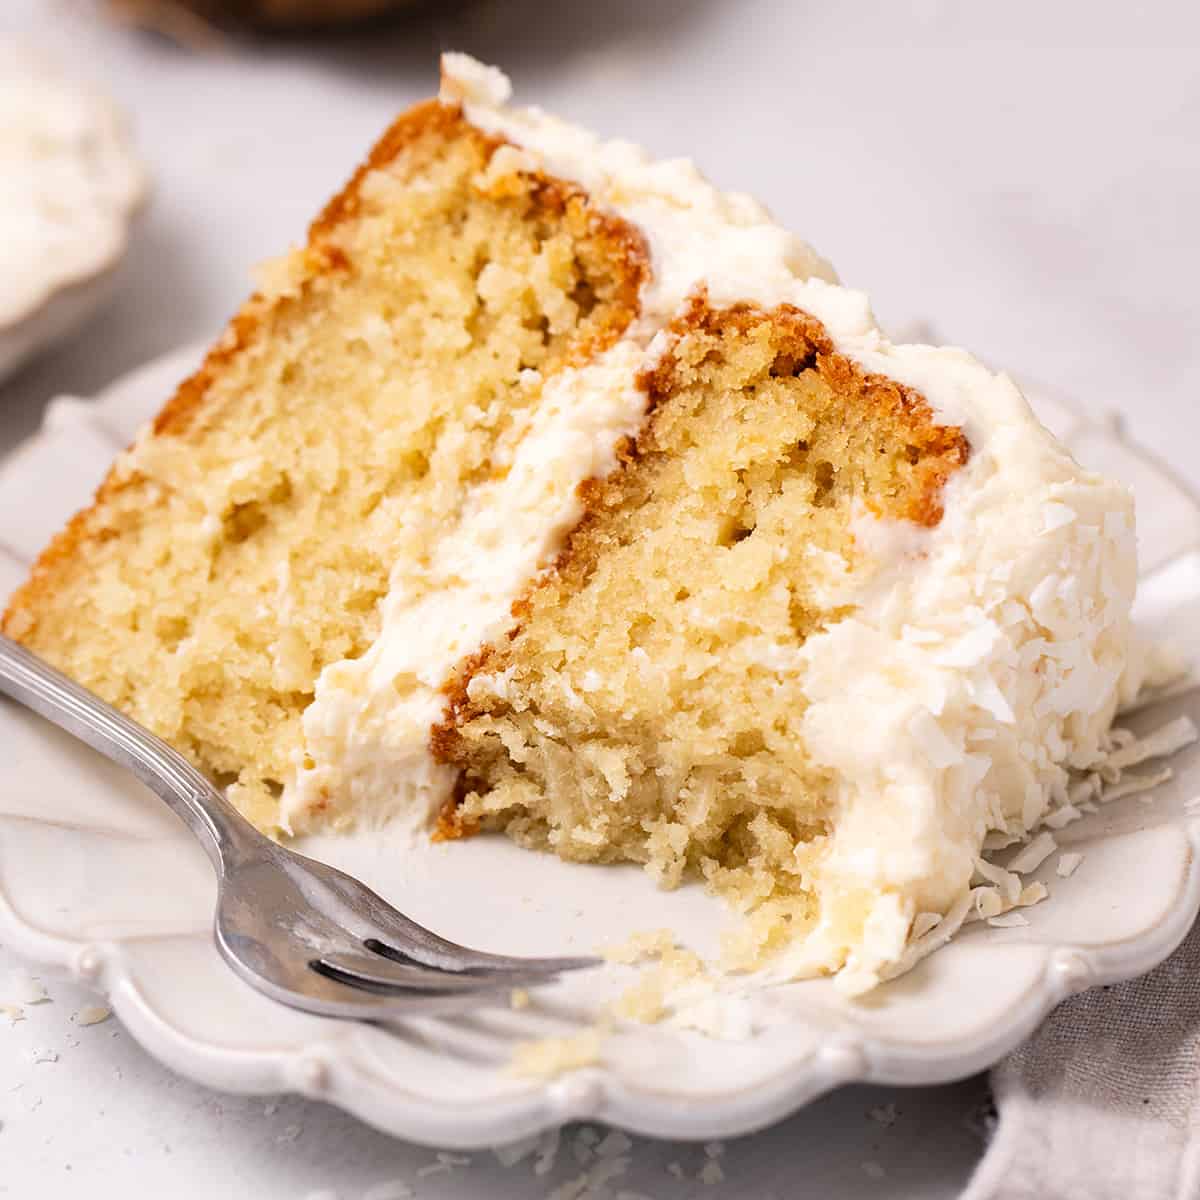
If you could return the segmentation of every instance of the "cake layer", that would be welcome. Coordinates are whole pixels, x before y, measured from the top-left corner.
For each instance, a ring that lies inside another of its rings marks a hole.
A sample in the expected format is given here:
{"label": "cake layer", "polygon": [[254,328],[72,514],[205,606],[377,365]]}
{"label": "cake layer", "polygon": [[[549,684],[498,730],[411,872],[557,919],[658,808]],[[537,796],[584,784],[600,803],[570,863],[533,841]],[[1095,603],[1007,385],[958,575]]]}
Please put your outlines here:
{"label": "cake layer", "polygon": [[669,346],[643,380],[653,411],[623,469],[588,488],[589,511],[550,575],[531,591],[518,630],[486,654],[463,683],[437,743],[446,760],[464,769],[459,820],[500,822],[521,839],[579,860],[628,858],[648,863],[665,882],[676,884],[688,868],[764,898],[790,882],[797,891],[808,866],[796,847],[827,836],[833,780],[809,759],[801,730],[807,704],[802,648],[808,636],[845,616],[879,564],[854,539],[860,514],[937,525],[943,484],[968,458],[962,431],[934,424],[922,397],[860,371],[835,352],[820,324],[796,310],[711,309],[699,298],[669,329]]}
{"label": "cake layer", "polygon": [[[262,291],[243,309],[197,375],[185,383],[145,436],[117,463],[96,500],[46,552],[6,613],[4,629],[186,751],[199,765],[227,783],[237,803],[263,828],[278,827],[280,797],[303,774],[309,806],[335,805],[351,798],[328,787],[328,765],[306,746],[302,721],[327,667],[345,679],[376,642],[387,613],[380,605],[401,581],[411,591],[444,585],[443,549],[494,495],[494,481],[511,473],[530,429],[561,404],[553,382],[574,363],[601,356],[636,314],[645,256],[640,238],[620,222],[591,210],[576,189],[539,175],[505,170],[501,144],[469,126],[452,107],[428,103],[397,121],[352,183],[313,226],[308,246],[263,273]],[[465,649],[433,642],[441,679]],[[578,477],[559,482],[570,500]]]}

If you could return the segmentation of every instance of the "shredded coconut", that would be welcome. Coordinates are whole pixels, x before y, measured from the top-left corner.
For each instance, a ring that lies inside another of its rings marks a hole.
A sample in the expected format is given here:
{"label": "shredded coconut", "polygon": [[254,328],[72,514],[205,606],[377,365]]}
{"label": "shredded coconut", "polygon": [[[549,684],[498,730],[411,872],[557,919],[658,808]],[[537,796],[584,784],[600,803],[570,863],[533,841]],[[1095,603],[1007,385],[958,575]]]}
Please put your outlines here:
{"label": "shredded coconut", "polygon": [[439,1160],[423,1166],[416,1171],[417,1178],[426,1178],[441,1174],[449,1173],[453,1170],[452,1166]]}
{"label": "shredded coconut", "polygon": [[993,927],[1000,928],[1007,928],[1028,926],[1028,920],[1023,914],[1014,911],[988,918],[988,924]]}
{"label": "shredded coconut", "polygon": [[74,1024],[81,1026],[89,1026],[105,1022],[111,1015],[111,1009],[105,1006],[92,1005],[84,1007],[74,1014]]}
{"label": "shredded coconut", "polygon": [[1196,741],[1200,732],[1188,716],[1182,716],[1161,727],[1153,733],[1139,740],[1130,743],[1114,752],[1106,759],[1105,767],[1119,771],[1151,758],[1170,756]]}
{"label": "shredded coconut", "polygon": [[1101,803],[1109,803],[1122,798],[1151,790],[1173,777],[1173,770],[1169,767],[1165,767],[1155,774],[1148,776],[1130,775],[1124,776],[1117,782],[1104,789],[1100,797]]}
{"label": "shredded coconut", "polygon": [[10,973],[5,989],[11,998],[11,1004],[18,1006],[34,1006],[49,1002],[51,998],[42,982],[24,968],[16,968]]}
{"label": "shredded coconut", "polygon": [[528,1137],[507,1145],[493,1147],[492,1151],[502,1167],[507,1169],[512,1168],[531,1156],[537,1148],[539,1143],[539,1135],[532,1135]]}
{"label": "shredded coconut", "polygon": [[893,1103],[874,1106],[867,1111],[870,1119],[886,1127],[894,1125],[899,1116],[897,1106]]}
{"label": "shredded coconut", "polygon": [[1063,878],[1069,877],[1076,871],[1083,860],[1083,854],[1078,852],[1063,852],[1059,857],[1056,866],[1056,874]]}
{"label": "shredded coconut", "polygon": [[1013,858],[1007,866],[1010,871],[1017,874],[1025,874],[1036,870],[1058,847],[1053,835],[1047,832],[1040,833],[1017,854]]}
{"label": "shredded coconut", "polygon": [[1067,803],[1048,813],[1044,820],[1044,824],[1051,829],[1056,831],[1060,830],[1069,824],[1082,818],[1084,814],[1082,810],[1071,803]]}

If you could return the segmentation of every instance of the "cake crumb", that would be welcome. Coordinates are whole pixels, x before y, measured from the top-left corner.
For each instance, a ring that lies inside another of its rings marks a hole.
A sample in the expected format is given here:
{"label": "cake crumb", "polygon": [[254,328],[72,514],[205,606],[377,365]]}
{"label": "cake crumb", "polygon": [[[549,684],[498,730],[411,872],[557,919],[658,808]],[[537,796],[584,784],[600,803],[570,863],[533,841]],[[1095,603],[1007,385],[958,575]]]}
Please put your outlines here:
{"label": "cake crumb", "polygon": [[871,1178],[876,1179],[883,1179],[886,1175],[886,1171],[878,1162],[872,1161],[863,1161],[862,1168],[865,1174]]}
{"label": "cake crumb", "polygon": [[527,1008],[530,1003],[530,994],[528,990],[523,988],[514,988],[510,994],[510,1007],[515,1010],[521,1010]]}
{"label": "cake crumb", "polygon": [[614,1015],[623,1019],[643,1024],[654,1024],[662,1020],[667,1013],[664,981],[658,971],[651,971],[620,995],[613,1006]]}
{"label": "cake crumb", "polygon": [[662,928],[655,930],[643,931],[632,934],[626,941],[615,946],[606,946],[601,948],[601,954],[609,962],[628,965],[659,958],[676,947],[676,937],[669,929]]}
{"label": "cake crumb", "polygon": [[613,1014],[619,1018],[644,1024],[654,1024],[664,1019],[674,1008],[674,994],[686,985],[712,981],[703,960],[691,950],[677,946],[668,934],[642,957],[657,957],[657,966],[643,971],[637,982],[619,996],[612,1008]]}
{"label": "cake crumb", "polygon": [[710,1158],[705,1162],[698,1175],[699,1180],[707,1186],[714,1186],[724,1180],[725,1174],[719,1162],[714,1158]]}
{"label": "cake crumb", "polygon": [[526,1077],[550,1078],[566,1072],[599,1063],[601,1058],[602,1029],[594,1027],[573,1035],[521,1042],[515,1046],[510,1066],[512,1073]]}

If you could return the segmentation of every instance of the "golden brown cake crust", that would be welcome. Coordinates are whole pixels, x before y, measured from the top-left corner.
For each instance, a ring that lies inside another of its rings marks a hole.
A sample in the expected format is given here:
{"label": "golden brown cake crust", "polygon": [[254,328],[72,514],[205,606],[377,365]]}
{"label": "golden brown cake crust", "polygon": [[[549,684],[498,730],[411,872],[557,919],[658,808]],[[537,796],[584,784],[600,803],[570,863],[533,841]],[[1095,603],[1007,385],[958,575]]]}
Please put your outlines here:
{"label": "golden brown cake crust", "polygon": [[[473,137],[494,150],[506,140],[482,133],[466,121],[459,106],[431,100],[418,104],[395,120],[348,182],[310,226],[304,257],[303,287],[322,276],[330,276],[349,269],[344,253],[329,241],[335,229],[358,213],[362,184],[368,173],[393,161],[408,145],[425,136]],[[91,505],[77,513],[52,540],[33,565],[28,580],[14,592],[0,620],[0,630],[19,641],[28,641],[36,626],[40,606],[59,578],[70,573],[81,542],[114,536],[95,519],[105,502],[135,479],[114,465],[98,488]],[[233,318],[195,373],[183,381],[152,423],[155,435],[182,434],[204,408],[209,388],[226,366],[250,345],[283,299],[254,293]],[[587,344],[577,347],[576,358],[585,359],[608,346],[638,313],[641,286],[649,272],[649,255],[643,238],[633,227],[615,217],[589,212],[589,223],[599,230],[624,270],[624,293],[613,320]],[[536,173],[534,199],[549,213],[563,213],[569,205],[586,206],[587,196],[572,184]]]}
{"label": "golden brown cake crust", "polygon": [[[906,438],[919,456],[921,483],[918,496],[901,508],[880,509],[875,515],[908,520],[929,528],[938,525],[944,512],[940,493],[951,473],[966,463],[970,449],[962,428],[937,424],[929,404],[919,392],[886,377],[867,372],[845,355],[838,352],[820,320],[787,303],[768,312],[749,304],[717,309],[710,307],[705,296],[697,296],[687,311],[674,321],[668,331],[676,339],[690,332],[717,333],[730,330],[746,333],[755,327],[770,322],[793,353],[791,362],[777,361],[776,374],[792,374],[813,365],[837,393],[861,392],[871,405],[903,423]],[[639,381],[650,397],[652,423],[655,408],[677,387],[677,359],[667,352],[653,369],[644,373]],[[637,439],[641,446],[649,432],[649,425]]]}

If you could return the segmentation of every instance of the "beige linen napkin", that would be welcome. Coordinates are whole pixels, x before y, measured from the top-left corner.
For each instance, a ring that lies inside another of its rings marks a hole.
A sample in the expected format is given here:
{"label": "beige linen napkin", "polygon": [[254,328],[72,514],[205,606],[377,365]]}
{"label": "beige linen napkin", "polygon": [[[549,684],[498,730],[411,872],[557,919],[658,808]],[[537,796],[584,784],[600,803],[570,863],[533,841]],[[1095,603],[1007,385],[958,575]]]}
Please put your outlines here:
{"label": "beige linen napkin", "polygon": [[999,1118],[995,1133],[962,1200],[1197,1200],[1200,1196],[1200,928],[1198,924],[1171,958],[1142,979],[1086,992],[1060,1005],[1030,1040],[999,1064],[991,1075]]}

